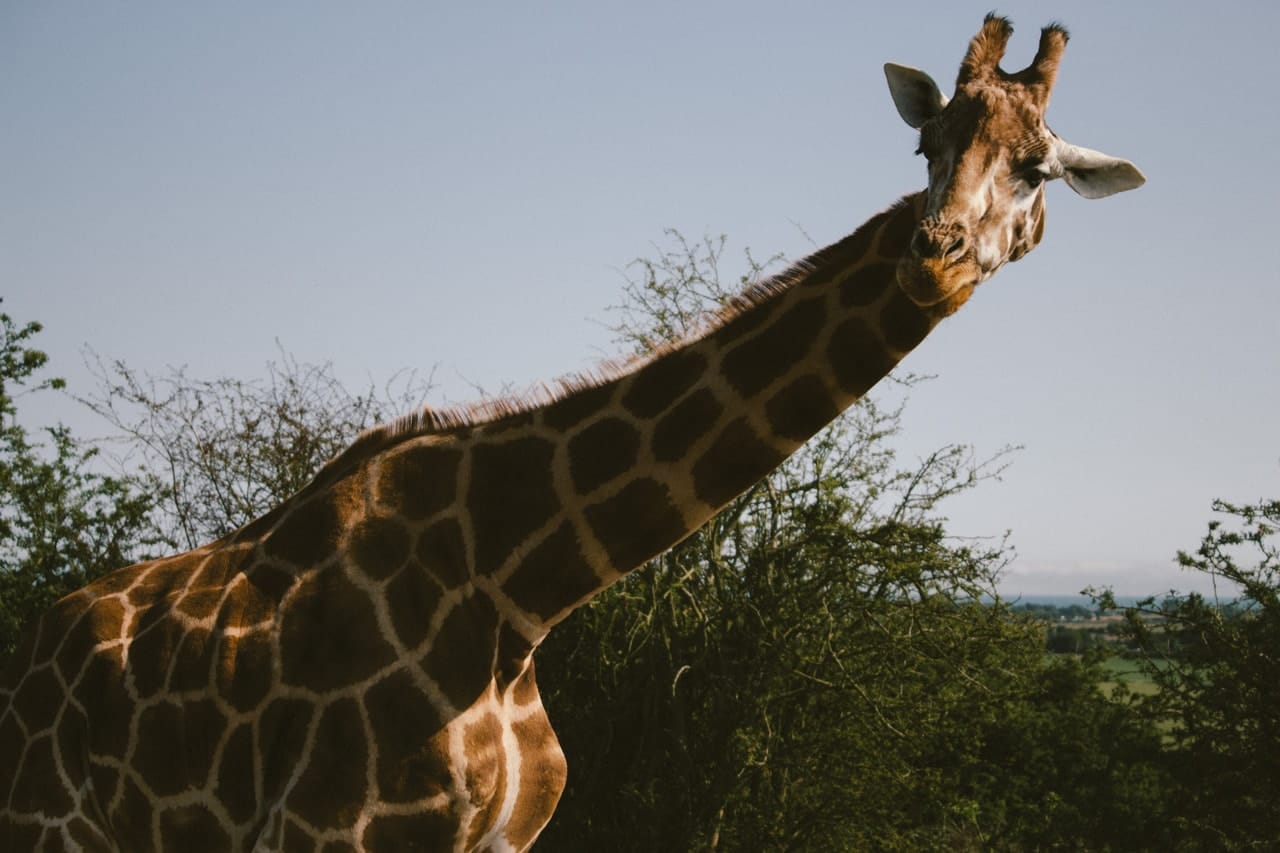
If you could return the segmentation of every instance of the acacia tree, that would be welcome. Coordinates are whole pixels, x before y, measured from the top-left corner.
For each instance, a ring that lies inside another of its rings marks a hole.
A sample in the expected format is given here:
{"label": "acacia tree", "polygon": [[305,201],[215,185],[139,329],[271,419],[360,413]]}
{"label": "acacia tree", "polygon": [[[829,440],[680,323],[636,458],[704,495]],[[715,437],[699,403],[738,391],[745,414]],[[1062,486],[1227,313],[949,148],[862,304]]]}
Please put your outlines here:
{"label": "acacia tree", "polygon": [[154,511],[156,525],[177,550],[191,549],[229,533],[280,504],[308,482],[322,464],[350,444],[359,433],[377,423],[420,406],[432,383],[411,371],[400,372],[381,389],[371,387],[354,394],[337,378],[332,363],[302,364],[283,350],[279,362],[268,362],[264,379],[193,378],[181,366],[161,375],[142,374],[121,362],[94,361],[100,385],[97,394],[81,400],[115,428],[116,464],[123,472],[131,469],[161,497]]}
{"label": "acacia tree", "polygon": [[[1197,551],[1177,553],[1179,565],[1207,575],[1227,589],[1239,589],[1239,596],[1226,602],[1196,594],[1147,599],[1127,610],[1123,637],[1136,651],[1144,674],[1158,686],[1158,692],[1143,703],[1148,717],[1166,727],[1169,743],[1166,756],[1170,774],[1177,782],[1173,811],[1184,849],[1269,849],[1275,842],[1280,824],[1280,548],[1275,537],[1280,528],[1280,500],[1263,500],[1243,506],[1215,500],[1213,510],[1227,517],[1211,521]],[[1098,597],[1106,606],[1115,604],[1109,593]]]}
{"label": "acacia tree", "polygon": [[91,466],[98,449],[80,443],[64,425],[43,428],[46,443],[36,440],[18,420],[18,400],[26,395],[64,389],[63,379],[41,376],[49,357],[29,343],[43,328],[38,322],[19,323],[0,312],[0,670],[14,650],[23,625],[65,595],[106,572],[136,560],[162,543],[148,517],[155,498],[136,478],[105,476]]}

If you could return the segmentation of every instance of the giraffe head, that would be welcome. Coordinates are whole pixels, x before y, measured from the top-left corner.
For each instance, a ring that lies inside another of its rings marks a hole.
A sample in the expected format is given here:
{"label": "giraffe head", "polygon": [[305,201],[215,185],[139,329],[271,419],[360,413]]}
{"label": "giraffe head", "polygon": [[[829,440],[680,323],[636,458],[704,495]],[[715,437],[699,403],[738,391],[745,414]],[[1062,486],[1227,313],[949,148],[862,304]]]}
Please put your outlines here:
{"label": "giraffe head", "polygon": [[898,262],[898,281],[908,296],[920,306],[935,305],[987,279],[1004,263],[1018,259],[1037,245],[1044,234],[1044,184],[1058,177],[1084,198],[1098,198],[1140,186],[1146,179],[1132,163],[1065,142],[1048,127],[1044,117],[1068,34],[1059,24],[1043,28],[1037,53],[1030,67],[1012,74],[998,67],[1013,28],[1007,19],[989,14],[962,62],[953,96],[948,99],[929,75],[917,69],[886,63],[885,70],[893,100],[904,121],[920,131],[919,153],[927,158],[929,180],[925,212],[911,242],[911,250]]}

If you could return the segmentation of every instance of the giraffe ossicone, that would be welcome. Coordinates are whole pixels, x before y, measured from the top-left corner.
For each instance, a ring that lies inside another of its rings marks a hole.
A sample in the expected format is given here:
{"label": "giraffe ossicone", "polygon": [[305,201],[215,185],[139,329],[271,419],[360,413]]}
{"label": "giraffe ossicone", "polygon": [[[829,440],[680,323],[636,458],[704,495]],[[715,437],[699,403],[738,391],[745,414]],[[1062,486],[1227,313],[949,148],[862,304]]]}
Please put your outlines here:
{"label": "giraffe ossicone", "polygon": [[1000,266],[1029,252],[1043,237],[1044,184],[1058,176],[1089,199],[1137,186],[1143,177],[1130,163],[1066,144],[1043,120],[1067,33],[1046,27],[1033,65],[1015,74],[998,68],[1011,26],[991,16],[973,40],[950,99],[922,71],[887,65],[891,94],[929,162],[929,185],[769,282],[755,286],[693,336],[552,396],[464,412],[422,414],[364,435],[283,505],[227,537],[188,553],[119,570],[59,602],[32,627],[0,685],[0,848],[8,850],[525,850],[549,820],[566,782],[566,763],[538,694],[532,654],[550,629],[592,596],[692,532],[871,388]]}

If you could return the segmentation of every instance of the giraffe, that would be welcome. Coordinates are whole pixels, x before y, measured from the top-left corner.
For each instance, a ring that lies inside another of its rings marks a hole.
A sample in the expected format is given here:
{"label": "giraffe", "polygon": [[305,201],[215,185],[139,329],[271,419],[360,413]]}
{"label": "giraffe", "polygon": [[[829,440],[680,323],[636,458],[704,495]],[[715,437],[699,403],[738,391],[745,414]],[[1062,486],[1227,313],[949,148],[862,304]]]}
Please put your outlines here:
{"label": "giraffe", "polygon": [[426,410],[362,435],[287,502],[241,529],[192,552],[119,570],[56,603],[31,629],[0,686],[0,846],[7,850],[315,850],[526,850],[550,818],[565,783],[567,765],[538,694],[532,654],[552,627],[600,591],[688,535],[871,388],[1000,267],[1030,251],[1043,238],[1045,182],[1058,177],[1087,199],[1138,187],[1145,179],[1132,163],[1068,144],[1046,127],[1044,114],[1068,33],[1057,24],[1044,28],[1033,64],[1014,74],[998,66],[1013,27],[990,15],[970,44],[950,99],[919,69],[884,66],[896,110],[919,133],[929,184],[774,279],[753,286],[687,338],[538,395],[445,411]]}

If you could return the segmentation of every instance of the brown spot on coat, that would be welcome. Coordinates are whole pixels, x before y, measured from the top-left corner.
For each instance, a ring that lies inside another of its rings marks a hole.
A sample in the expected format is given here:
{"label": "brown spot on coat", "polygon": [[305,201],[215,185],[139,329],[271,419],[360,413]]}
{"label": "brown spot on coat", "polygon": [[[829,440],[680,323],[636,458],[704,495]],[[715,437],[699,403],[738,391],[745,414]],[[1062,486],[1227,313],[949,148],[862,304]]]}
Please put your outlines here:
{"label": "brown spot on coat", "polygon": [[455,588],[469,580],[470,575],[466,560],[466,552],[461,525],[453,518],[445,518],[428,527],[419,537],[416,549],[416,556],[421,565],[447,589]]}
{"label": "brown spot on coat", "polygon": [[176,795],[187,789],[188,782],[184,765],[185,737],[182,709],[173,702],[165,701],[146,707],[141,713],[137,727],[137,739],[130,762],[132,766],[145,781],[149,789],[161,797]]}
{"label": "brown spot on coat", "polygon": [[410,548],[410,537],[402,522],[395,518],[386,516],[372,516],[364,519],[352,530],[350,541],[349,552],[357,567],[366,575],[375,580],[381,580],[391,576],[403,566],[408,557]]}
{"label": "brown spot on coat", "polygon": [[900,201],[894,208],[887,212],[889,215],[876,249],[880,256],[887,259],[896,259],[908,252],[915,229],[919,224],[920,218],[916,211],[916,201],[919,196],[908,196]]}
{"label": "brown spot on coat", "polygon": [[332,495],[324,494],[296,506],[267,537],[263,545],[266,554],[290,565],[305,569],[313,567],[336,552],[342,522],[338,510],[338,503]]}
{"label": "brown spot on coat", "polygon": [[653,417],[666,409],[689,389],[702,375],[707,365],[706,358],[695,350],[675,350],[646,365],[629,379],[622,400],[623,405],[636,416],[643,418]]}
{"label": "brown spot on coat", "polygon": [[431,674],[444,695],[455,708],[464,709],[473,705],[493,679],[493,665],[497,636],[498,618],[496,610],[487,596],[478,594],[465,599],[453,608],[446,617],[422,662],[423,669]]}
{"label": "brown spot on coat", "polygon": [[709,389],[703,388],[692,394],[663,416],[657,423],[653,431],[652,448],[656,460],[660,462],[671,462],[682,458],[693,444],[715,425],[724,408]]}
{"label": "brown spot on coat", "polygon": [[194,619],[201,620],[206,618],[215,612],[223,595],[223,589],[192,589],[178,599],[176,606],[180,612]]}
{"label": "brown spot on coat", "polygon": [[111,811],[109,819],[115,840],[121,850],[138,851],[154,851],[152,844],[152,830],[153,808],[151,799],[144,793],[131,776],[124,776],[122,794]]}
{"label": "brown spot on coat", "polygon": [[366,794],[366,765],[368,758],[368,745],[358,703],[353,698],[344,698],[334,702],[323,710],[311,746],[304,771],[290,792],[285,806],[318,829],[336,829],[348,827],[354,823],[362,810]]}
{"label": "brown spot on coat", "polygon": [[253,817],[256,809],[254,790],[253,726],[247,722],[241,724],[231,733],[221,755],[220,763],[216,771],[216,780],[213,791],[236,824],[245,824]]}
{"label": "brown spot on coat", "polygon": [[362,681],[395,659],[396,651],[383,639],[373,604],[363,591],[350,582],[340,571],[329,570],[308,578],[300,586],[295,596],[288,600],[282,611],[279,644],[283,683],[325,692]]}
{"label": "brown spot on coat", "polygon": [[742,338],[752,333],[765,324],[773,315],[779,302],[775,299],[761,302],[733,316],[722,326],[714,332],[711,338],[717,348],[723,350]]}
{"label": "brown spot on coat", "polygon": [[504,586],[504,591],[517,606],[546,620],[603,585],[587,563],[581,552],[577,534],[572,524],[566,521],[521,560],[520,564]]}
{"label": "brown spot on coat", "polygon": [[497,656],[496,654],[498,682],[499,689],[504,690],[518,678],[523,671],[533,649],[532,644],[507,622],[503,621],[499,630]]}
{"label": "brown spot on coat", "polygon": [[181,851],[193,853],[217,853],[230,849],[231,839],[219,823],[217,818],[207,806],[199,803],[194,803],[165,810],[159,815],[161,849],[168,851]]}
{"label": "brown spot on coat", "polygon": [[667,487],[656,480],[641,477],[611,497],[588,506],[585,515],[593,531],[605,548],[614,569],[620,572],[630,571],[683,538],[688,532],[682,515],[674,503]]}
{"label": "brown spot on coat", "polygon": [[728,424],[692,468],[695,492],[700,500],[713,507],[720,507],[755,483],[771,471],[785,458],[785,454],[759,438],[743,417]]}
{"label": "brown spot on coat", "polygon": [[84,665],[87,651],[98,643],[120,637],[123,632],[125,616],[124,604],[117,598],[112,597],[95,601],[67,634],[58,655],[58,667],[65,681],[70,684],[77,678]]}
{"label": "brown spot on coat", "polygon": [[377,490],[378,500],[391,509],[392,514],[414,520],[425,518],[450,506],[455,499],[458,467],[462,454],[456,448],[435,444],[413,443],[402,450],[388,456],[382,463]]}
{"label": "brown spot on coat", "polygon": [[540,702],[540,695],[537,688],[535,673],[536,665],[536,659],[530,658],[528,665],[512,684],[512,698],[519,705],[528,705],[536,700]]}
{"label": "brown spot on coat", "polygon": [[27,731],[34,732],[47,728],[64,701],[63,689],[51,667],[44,666],[28,673],[11,702],[11,707]]}
{"label": "brown spot on coat", "polygon": [[71,779],[78,781],[82,779],[85,768],[79,757],[84,755],[87,730],[87,719],[73,704],[67,704],[62,710],[56,729],[56,743],[58,754],[62,757],[64,770]]}
{"label": "brown spot on coat", "polygon": [[133,642],[129,646],[127,669],[133,685],[139,696],[145,699],[154,695],[165,685],[169,672],[169,665],[184,634],[182,625],[169,617],[169,604],[161,602],[142,614]]}
{"label": "brown spot on coat", "polygon": [[850,317],[840,323],[833,332],[826,352],[840,387],[854,397],[860,397],[889,372],[897,361],[885,348],[875,333],[860,317]]}
{"label": "brown spot on coat", "polygon": [[541,411],[542,422],[548,427],[558,430],[566,430],[588,419],[606,406],[612,398],[617,383],[609,383],[581,389],[553,403]]}
{"label": "brown spot on coat", "polygon": [[7,796],[18,768],[26,740],[26,736],[13,714],[4,713],[5,707],[0,704],[0,756],[4,756],[5,760],[0,762],[0,792],[4,792],[3,796]]}
{"label": "brown spot on coat", "polygon": [[123,655],[120,646],[95,652],[74,690],[75,697],[87,711],[92,721],[89,731],[89,747],[92,754],[123,760],[129,744],[129,726],[133,711],[133,702],[124,686]]}
{"label": "brown spot on coat", "polygon": [[534,419],[533,412],[527,411],[505,416],[491,423],[485,424],[484,432],[487,437],[492,437],[508,432],[525,428],[532,424]]}
{"label": "brown spot on coat", "polygon": [[268,704],[259,717],[256,730],[256,754],[260,757],[263,777],[262,797],[264,802],[274,802],[283,794],[285,786],[304,757],[303,751],[306,741],[306,734],[315,711],[312,703],[298,699],[276,698]]}
{"label": "brown spot on coat", "polygon": [[240,711],[250,711],[257,707],[266,696],[273,683],[273,650],[270,637],[265,631],[238,635],[221,635],[218,640],[216,668],[214,679],[218,694],[233,707]]}
{"label": "brown spot on coat", "polygon": [[794,380],[771,398],[766,405],[766,411],[771,427],[776,434],[794,441],[805,441],[838,415],[839,410],[821,378],[814,374],[807,374]]}
{"label": "brown spot on coat", "polygon": [[282,849],[289,851],[298,851],[298,853],[316,853],[317,842],[307,830],[295,821],[290,820],[285,823]]}
{"label": "brown spot on coat", "polygon": [[35,813],[43,811],[51,815],[65,814],[73,809],[74,803],[69,793],[65,790],[58,772],[52,734],[45,734],[31,740],[27,745],[16,775],[16,783],[9,794],[11,810],[18,813]]}
{"label": "brown spot on coat", "polygon": [[294,576],[268,569],[263,572],[256,572],[252,575],[239,576],[232,580],[217,622],[220,627],[231,626],[242,628],[265,624],[273,619],[279,600],[292,585]]}
{"label": "brown spot on coat", "polygon": [[171,665],[168,686],[169,692],[180,692],[188,690],[203,690],[209,686],[212,673],[213,654],[216,648],[216,643],[210,631],[197,627],[186,631],[179,643]]}
{"label": "brown spot on coat", "polygon": [[409,564],[391,581],[386,590],[386,598],[397,637],[402,646],[409,649],[415,648],[426,639],[432,614],[438,606],[442,593],[440,586],[421,566]]}
{"label": "brown spot on coat", "polygon": [[127,598],[134,607],[143,607],[176,595],[181,592],[189,579],[188,571],[193,559],[188,553],[177,557],[147,565],[146,572],[139,572],[140,578],[128,589]]}
{"label": "brown spot on coat", "polygon": [[221,737],[227,726],[227,721],[215,701],[211,699],[188,700],[182,704],[183,724],[182,754],[181,759],[185,765],[188,782],[192,787],[203,788],[208,784],[212,776],[213,762]]}
{"label": "brown spot on coat", "polygon": [[635,464],[640,444],[639,432],[635,427],[617,418],[606,418],[595,423],[572,437],[568,444],[570,471],[575,488],[579,494],[586,494],[631,469]]}
{"label": "brown spot on coat", "polygon": [[888,288],[896,285],[896,266],[889,263],[873,262],[861,267],[852,273],[839,287],[841,305],[845,307],[860,307],[869,305],[880,299]]}
{"label": "brown spot on coat", "polygon": [[476,573],[484,575],[493,571],[535,530],[545,522],[558,507],[559,501],[552,484],[551,465],[554,446],[546,440],[529,437],[494,444],[482,443],[473,449],[470,489],[466,502],[472,518]]}
{"label": "brown spot on coat", "polygon": [[902,353],[908,352],[920,343],[932,328],[932,324],[927,314],[907,297],[901,290],[896,290],[881,313],[881,327],[886,343],[895,350]]}
{"label": "brown spot on coat", "polygon": [[752,397],[795,366],[808,352],[824,321],[824,299],[814,298],[792,305],[770,326],[753,338],[747,340],[726,354],[722,363],[722,372],[730,384],[744,397]]}
{"label": "brown spot on coat", "polygon": [[399,670],[371,687],[364,696],[364,703],[376,740],[376,760],[375,773],[379,796],[387,802],[408,802],[432,797],[449,790],[451,783],[448,737],[443,731],[444,723],[438,711],[405,670]]}
{"label": "brown spot on coat", "polygon": [[31,850],[36,851],[40,849],[45,828],[38,824],[18,824],[4,816],[0,816],[0,832],[12,850],[19,851]]}
{"label": "brown spot on coat", "polygon": [[802,286],[809,287],[825,286],[855,263],[864,257],[870,248],[872,241],[879,229],[889,217],[890,212],[886,211],[877,215],[858,228],[854,233],[819,251],[810,261],[812,268],[805,276]]}
{"label": "brown spot on coat", "polygon": [[[279,568],[266,563],[261,563],[253,566],[245,573],[245,577],[252,586],[264,596],[267,602],[271,602],[271,610],[291,590],[296,581],[296,576]],[[245,620],[236,624],[251,624]],[[260,617],[255,622],[262,621]]]}
{"label": "brown spot on coat", "polygon": [[86,820],[78,816],[71,819],[67,825],[67,831],[71,841],[73,850],[90,850],[96,847],[101,847],[107,842],[102,833]]}
{"label": "brown spot on coat", "polygon": [[369,823],[362,837],[362,842],[368,850],[414,850],[431,851],[452,849],[457,829],[457,819],[448,813],[440,812],[422,812],[408,815],[376,815]]}

